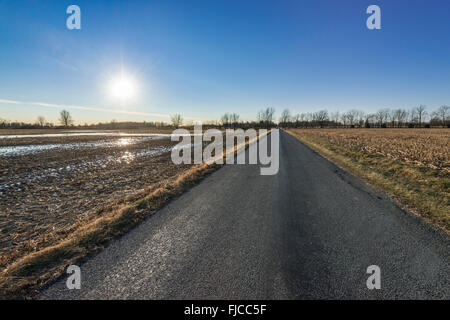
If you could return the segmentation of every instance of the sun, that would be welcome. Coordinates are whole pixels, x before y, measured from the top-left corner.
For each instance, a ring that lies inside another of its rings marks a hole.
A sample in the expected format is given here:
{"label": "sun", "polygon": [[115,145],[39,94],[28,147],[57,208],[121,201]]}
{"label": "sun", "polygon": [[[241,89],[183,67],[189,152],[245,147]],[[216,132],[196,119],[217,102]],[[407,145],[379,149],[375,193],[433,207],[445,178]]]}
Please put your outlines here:
{"label": "sun", "polygon": [[122,74],[118,77],[112,80],[110,84],[110,92],[113,97],[122,101],[127,100],[133,97],[136,93],[136,84],[134,80],[132,78]]}

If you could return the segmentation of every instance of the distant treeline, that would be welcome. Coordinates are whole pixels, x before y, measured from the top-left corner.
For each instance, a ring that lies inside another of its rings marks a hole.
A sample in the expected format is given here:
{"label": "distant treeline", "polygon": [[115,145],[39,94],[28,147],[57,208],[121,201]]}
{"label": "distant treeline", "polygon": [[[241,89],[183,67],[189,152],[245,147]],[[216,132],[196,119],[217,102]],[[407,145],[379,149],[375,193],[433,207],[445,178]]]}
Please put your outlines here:
{"label": "distant treeline", "polygon": [[292,115],[288,109],[282,111],[279,121],[279,126],[284,127],[300,127],[304,128],[319,127],[370,128],[405,128],[450,127],[450,106],[441,106],[436,110],[429,113],[425,105],[421,105],[410,110],[402,109],[389,109],[387,108],[381,109],[374,113],[367,113],[361,110],[353,109],[346,112],[336,112],[330,113],[326,110],[322,110],[312,113],[303,113]]}
{"label": "distant treeline", "polygon": [[[326,110],[321,110],[314,112],[292,114],[289,109],[284,109],[276,122],[274,108],[267,108],[258,112],[255,121],[241,121],[238,113],[226,113],[217,121],[203,122],[204,130],[211,127],[230,128],[269,128],[277,126],[284,127],[309,128],[323,128],[327,127],[340,128],[409,128],[450,127],[450,107],[445,105],[429,113],[425,105],[421,105],[410,109],[380,109],[374,113],[368,113],[355,109],[344,112],[337,111],[330,113]],[[185,123],[183,117],[179,114],[172,115],[170,122],[145,121],[141,122],[120,122],[114,121],[94,124],[74,125],[74,121],[68,111],[64,110],[60,112],[59,125],[47,122],[43,116],[39,117],[35,123],[13,122],[0,119],[0,128],[7,128],[11,129],[66,128],[110,130],[157,128],[175,128],[182,127],[189,128],[193,127],[193,122]]]}
{"label": "distant treeline", "polygon": [[167,127],[171,125],[163,122],[119,122],[113,121],[106,123],[89,124],[79,125],[70,124],[66,125],[50,123],[51,122],[46,122],[42,124],[37,123],[33,123],[15,122],[0,119],[0,128],[19,129],[24,129],[55,128],[65,128],[88,129],[110,130],[119,129],[128,129],[151,128],[158,128]]}

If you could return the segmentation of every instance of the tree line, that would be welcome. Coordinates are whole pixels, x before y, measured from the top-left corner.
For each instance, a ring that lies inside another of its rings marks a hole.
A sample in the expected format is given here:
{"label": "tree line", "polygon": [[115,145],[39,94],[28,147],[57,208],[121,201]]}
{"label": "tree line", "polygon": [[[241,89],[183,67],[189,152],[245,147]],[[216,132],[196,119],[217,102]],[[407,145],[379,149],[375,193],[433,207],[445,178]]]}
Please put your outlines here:
{"label": "tree line", "polygon": [[344,112],[337,111],[330,113],[326,110],[321,110],[311,113],[301,113],[292,115],[288,108],[282,111],[279,121],[280,127],[301,127],[305,128],[312,127],[338,127],[353,128],[357,127],[374,128],[401,128],[442,127],[450,127],[450,107],[445,105],[432,112],[428,112],[427,107],[422,104],[409,110],[400,108],[394,109],[385,108],[377,110],[375,113],[367,113],[360,110],[354,109]]}
{"label": "tree line", "polygon": [[[149,128],[154,128],[169,127],[168,123],[161,121],[150,121],[135,122],[131,121],[119,122],[113,119],[109,122],[101,122],[94,124],[83,124],[75,125],[74,120],[70,112],[66,110],[62,110],[59,114],[58,123],[56,124],[48,121],[42,116],[38,116],[34,123],[29,123],[14,121],[10,121],[0,118],[0,128],[5,128],[14,129],[18,128],[23,129],[55,128],[84,128],[104,130]],[[181,126],[182,120],[181,115],[178,121]]]}
{"label": "tree line", "polygon": [[[254,121],[241,121],[239,113],[226,113],[217,121],[211,121],[202,125],[210,127],[238,128],[268,128],[276,126],[284,127],[307,128],[324,127],[363,128],[393,128],[450,127],[450,107],[444,105],[433,111],[429,112],[426,106],[420,105],[409,110],[400,108],[394,109],[384,108],[378,110],[374,113],[369,113],[356,109],[352,109],[345,112],[329,112],[325,109],[312,112],[292,114],[289,109],[283,109],[277,121],[275,114],[275,109],[271,107],[259,110]],[[170,123],[162,122],[119,122],[115,120],[105,123],[78,125],[77,128],[111,129],[123,129],[167,127],[177,128],[181,126],[189,126],[193,124],[185,123],[181,114],[173,114]],[[44,117],[39,116],[35,123],[12,122],[0,119],[0,128],[54,128],[58,126],[52,123],[47,122]],[[63,110],[59,113],[59,127],[74,127],[74,121],[69,111]]]}
{"label": "tree line", "polygon": [[[410,128],[433,127],[450,127],[450,107],[445,105],[432,112],[428,112],[426,105],[420,105],[409,110],[400,108],[392,109],[386,108],[380,109],[374,113],[367,113],[360,110],[354,109],[344,112],[329,112],[325,109],[314,112],[292,114],[289,109],[284,109],[281,113],[277,123],[275,123],[275,108],[267,108],[262,110],[257,113],[256,121],[244,123],[255,127],[272,127],[277,125],[281,127],[311,128],[318,127],[322,128],[327,127],[360,128]],[[230,118],[228,113],[221,118],[221,122],[224,127],[234,127],[243,124],[235,121],[229,121]],[[232,118],[234,119],[240,119],[238,115]]]}

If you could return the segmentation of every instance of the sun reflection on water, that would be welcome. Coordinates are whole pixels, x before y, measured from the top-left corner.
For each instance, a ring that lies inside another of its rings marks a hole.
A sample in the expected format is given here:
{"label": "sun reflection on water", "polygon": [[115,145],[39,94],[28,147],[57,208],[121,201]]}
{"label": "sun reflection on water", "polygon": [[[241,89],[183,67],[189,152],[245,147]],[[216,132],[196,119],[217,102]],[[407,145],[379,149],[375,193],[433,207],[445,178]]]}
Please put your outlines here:
{"label": "sun reflection on water", "polygon": [[121,156],[120,160],[121,160],[128,164],[135,159],[135,154],[128,151],[127,151]]}
{"label": "sun reflection on water", "polygon": [[117,141],[118,146],[123,146],[131,144],[132,140],[133,139],[126,138],[122,138]]}

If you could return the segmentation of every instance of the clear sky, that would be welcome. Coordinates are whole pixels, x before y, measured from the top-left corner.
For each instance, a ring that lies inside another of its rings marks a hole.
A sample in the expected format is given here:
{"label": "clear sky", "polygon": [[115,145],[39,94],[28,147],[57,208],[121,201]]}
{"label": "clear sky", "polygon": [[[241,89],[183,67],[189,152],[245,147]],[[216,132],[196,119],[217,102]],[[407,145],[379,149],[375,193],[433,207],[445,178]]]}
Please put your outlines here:
{"label": "clear sky", "polygon": [[[236,112],[244,119],[253,119],[259,109],[270,106],[276,108],[278,114],[286,107],[293,113],[312,111],[325,108],[331,111],[355,108],[370,112],[379,108],[408,108],[425,103],[430,110],[450,102],[450,0],[388,0],[272,1],[256,0],[160,1],[74,0],[68,1],[0,0],[0,118],[34,122],[39,114],[56,123],[60,109],[67,108],[78,123],[116,120],[167,121],[170,114],[179,113],[188,119],[218,119],[224,112]],[[116,99],[111,92],[111,84],[122,72],[133,81],[134,94],[127,100]],[[366,7],[375,3],[381,7],[381,30],[369,30],[366,26]],[[67,30],[66,25],[66,7],[76,3],[81,9],[81,30]]]}

